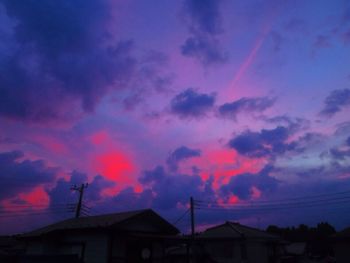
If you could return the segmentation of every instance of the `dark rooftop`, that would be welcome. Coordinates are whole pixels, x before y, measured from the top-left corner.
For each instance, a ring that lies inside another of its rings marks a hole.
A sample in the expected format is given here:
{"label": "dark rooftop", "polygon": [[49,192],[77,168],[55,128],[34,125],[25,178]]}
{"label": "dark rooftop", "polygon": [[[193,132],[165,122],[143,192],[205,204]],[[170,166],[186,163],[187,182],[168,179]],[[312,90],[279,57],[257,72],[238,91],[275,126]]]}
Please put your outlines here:
{"label": "dark rooftop", "polygon": [[228,221],[223,224],[219,225],[209,228],[200,235],[200,238],[238,238],[236,239],[242,238],[261,239],[278,240],[279,238],[278,236],[268,233],[265,231],[254,228],[239,224],[240,223],[228,222]]}
{"label": "dark rooftop", "polygon": [[150,209],[143,209],[145,210],[140,210],[123,212],[108,214],[76,218],[73,218],[58,222],[21,235],[23,237],[30,237],[39,236],[51,233],[56,231],[71,230],[88,229],[105,228],[109,228],[117,226],[119,224],[137,216],[145,214],[150,214],[160,220],[163,226],[164,226],[171,230],[171,232],[178,233],[179,231],[172,225],[152,210]]}

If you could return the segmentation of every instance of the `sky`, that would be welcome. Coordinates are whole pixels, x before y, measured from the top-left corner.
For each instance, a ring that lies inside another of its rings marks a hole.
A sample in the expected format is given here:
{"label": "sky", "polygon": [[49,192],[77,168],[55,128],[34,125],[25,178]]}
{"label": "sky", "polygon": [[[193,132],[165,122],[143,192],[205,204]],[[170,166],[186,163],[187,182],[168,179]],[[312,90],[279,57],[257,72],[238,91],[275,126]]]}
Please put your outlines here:
{"label": "sky", "polygon": [[256,0],[240,1],[218,0],[74,0],[25,0],[0,0],[0,234],[20,233],[73,216],[71,205],[78,201],[78,192],[70,190],[72,186],[88,183],[84,196],[85,213],[92,215],[138,209],[151,208],[185,232],[189,229],[188,207],[191,195],[196,200],[195,219],[197,229],[231,220],[257,227],[265,227],[270,224],[282,226],[305,224],[313,225],[326,220],[340,230],[349,224],[350,165],[350,2],[346,0]]}

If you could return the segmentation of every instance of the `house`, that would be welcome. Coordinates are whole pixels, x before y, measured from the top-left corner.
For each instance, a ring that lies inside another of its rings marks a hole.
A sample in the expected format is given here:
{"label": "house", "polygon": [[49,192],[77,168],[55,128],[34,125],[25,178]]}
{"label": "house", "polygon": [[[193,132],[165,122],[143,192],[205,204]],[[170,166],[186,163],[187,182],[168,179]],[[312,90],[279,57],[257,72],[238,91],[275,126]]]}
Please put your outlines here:
{"label": "house", "polygon": [[283,251],[281,240],[279,237],[258,229],[232,222],[225,222],[224,224],[218,225],[207,229],[196,238],[198,247],[202,247],[204,251],[202,253],[206,254],[215,262],[238,262],[254,263],[258,262],[261,263],[276,262]]}
{"label": "house", "polygon": [[350,227],[349,227],[337,233],[332,237],[334,254],[337,263],[348,263],[350,260]]}
{"label": "house", "polygon": [[26,244],[26,255],[22,262],[28,263],[37,262],[63,262],[68,263],[72,262],[95,263],[134,262],[159,262],[163,259],[165,251],[166,240],[170,240],[169,237],[175,237],[180,231],[165,220],[151,209],[142,210],[77,218],[69,219],[32,231],[21,236],[21,238]]}

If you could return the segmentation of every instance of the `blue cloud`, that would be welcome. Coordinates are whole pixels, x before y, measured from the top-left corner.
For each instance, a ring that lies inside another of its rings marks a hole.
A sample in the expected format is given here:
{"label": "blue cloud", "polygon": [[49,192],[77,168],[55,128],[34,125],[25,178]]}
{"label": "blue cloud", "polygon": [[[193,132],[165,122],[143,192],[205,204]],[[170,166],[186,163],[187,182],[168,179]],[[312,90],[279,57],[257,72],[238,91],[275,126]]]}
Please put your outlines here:
{"label": "blue cloud", "polygon": [[326,97],[325,102],[324,100],[325,105],[323,109],[320,113],[322,115],[330,117],[341,111],[343,109],[350,106],[350,89],[337,89],[339,90],[334,90]]}
{"label": "blue cloud", "polygon": [[[135,64],[135,60],[130,54],[132,47],[132,41],[117,41],[113,44],[107,45],[108,32],[104,28],[110,17],[110,2],[105,0],[100,1],[84,0],[71,1],[67,0],[57,1],[52,0],[42,1],[29,0],[24,3],[20,1],[2,0],[3,5],[9,18],[16,26],[7,25],[13,36],[3,49],[7,50],[0,58],[0,65],[2,72],[0,79],[0,115],[10,118],[25,120],[43,121],[71,116],[73,110],[89,112],[94,110],[95,106],[103,95],[110,89],[119,89],[125,86],[133,73]],[[73,101],[78,102],[79,108],[75,108]]]}
{"label": "blue cloud", "polygon": [[152,206],[158,209],[163,209],[167,210],[176,208],[178,203],[185,205],[188,204],[190,196],[198,197],[206,195],[206,198],[211,198],[214,193],[211,187],[212,181],[204,182],[198,174],[194,174],[186,175],[188,174],[168,173],[162,166],[158,166],[153,170],[145,171],[138,181],[143,184],[146,189],[143,191],[151,190],[154,195],[153,196]]}
{"label": "blue cloud", "polygon": [[36,187],[40,185],[53,182],[55,180],[57,172],[58,172],[57,168],[53,168],[47,167],[43,160],[30,161],[32,160],[21,160],[24,156],[23,152],[17,151],[13,151],[11,152],[6,152],[0,153],[0,179],[1,183],[0,188],[0,200],[7,198],[14,197],[19,193],[24,193],[29,192]]}
{"label": "blue cloud", "polygon": [[184,3],[184,12],[191,36],[187,38],[185,42],[181,47],[181,51],[182,55],[196,59],[206,66],[208,65],[224,63],[228,61],[228,52],[222,51],[217,36],[223,32],[221,24],[221,16],[220,11],[222,0],[186,0]]}
{"label": "blue cloud", "polygon": [[287,143],[286,141],[291,133],[291,131],[285,127],[279,126],[274,129],[268,130],[264,129],[259,132],[246,131],[239,135],[229,141],[229,146],[234,149],[239,153],[246,156],[251,157],[273,157],[277,154],[281,154],[296,147],[295,143]]}
{"label": "blue cloud", "polygon": [[215,94],[211,94],[199,93],[193,89],[189,88],[175,96],[171,101],[171,105],[170,105],[172,113],[177,115],[182,118],[196,118],[205,116],[213,107],[215,102]]}
{"label": "blue cloud", "polygon": [[237,115],[240,113],[245,112],[249,113],[254,112],[261,112],[269,108],[274,104],[275,100],[275,99],[264,97],[250,98],[244,97],[240,99],[230,103],[226,103],[220,106],[218,110],[219,110],[219,114],[224,117],[229,118],[236,120]]}
{"label": "blue cloud", "polygon": [[209,38],[205,37],[189,37],[181,47],[181,51],[182,55],[198,59],[201,63],[205,65],[216,64],[224,63],[228,61],[228,55],[226,52],[222,52],[218,46],[219,44],[215,41]]}
{"label": "blue cloud", "polygon": [[67,197],[71,196],[72,198],[71,201],[76,204],[77,198],[76,196],[72,197],[70,188],[75,184],[78,188],[82,184],[89,183],[88,187],[84,194],[84,200],[88,202],[91,201],[96,202],[102,200],[102,191],[115,185],[115,182],[105,179],[103,176],[99,175],[94,176],[92,180],[89,180],[87,174],[76,171],[73,171],[70,175],[69,181],[64,179],[65,178],[60,178],[56,183],[55,187],[48,191],[49,197],[50,195],[50,200],[51,204],[56,204],[62,202],[62,195]]}
{"label": "blue cloud", "polygon": [[239,199],[243,200],[247,200],[251,198],[253,194],[252,187],[255,187],[260,190],[263,194],[275,191],[279,185],[279,181],[273,177],[270,176],[270,173],[274,170],[273,166],[268,165],[262,169],[259,173],[255,174],[248,173],[236,175],[237,176],[232,177],[228,183],[220,187],[220,192],[223,197],[227,197],[231,194],[236,195]]}
{"label": "blue cloud", "polygon": [[185,11],[191,20],[191,24],[192,30],[204,32],[210,34],[217,34],[222,31],[221,26],[221,19],[220,8],[221,0],[185,0],[184,5]]}
{"label": "blue cloud", "polygon": [[197,157],[201,155],[201,151],[198,149],[191,149],[185,146],[181,146],[172,152],[167,159],[166,162],[170,170],[175,171],[177,170],[179,162],[180,162],[183,160],[194,157]]}

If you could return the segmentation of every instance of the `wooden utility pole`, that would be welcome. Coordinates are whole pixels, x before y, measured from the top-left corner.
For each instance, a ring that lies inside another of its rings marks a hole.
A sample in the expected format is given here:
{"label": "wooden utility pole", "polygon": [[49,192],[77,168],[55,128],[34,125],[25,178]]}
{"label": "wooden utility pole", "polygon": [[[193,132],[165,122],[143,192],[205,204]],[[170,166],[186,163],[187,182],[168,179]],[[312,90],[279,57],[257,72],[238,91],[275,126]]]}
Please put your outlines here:
{"label": "wooden utility pole", "polygon": [[190,207],[191,223],[191,233],[193,239],[195,235],[195,228],[194,213],[194,202],[193,197],[190,197]]}
{"label": "wooden utility pole", "polygon": [[75,185],[71,187],[71,190],[76,191],[80,192],[79,193],[79,200],[77,205],[76,208],[75,214],[75,218],[79,218],[81,213],[82,203],[84,191],[84,189],[88,187],[88,183],[84,184],[81,184],[80,188]]}
{"label": "wooden utility pole", "polygon": [[[195,227],[194,210],[194,200],[192,196],[190,198],[190,208],[191,226],[191,234],[190,247],[188,247],[190,254],[188,258],[188,262],[196,262],[195,249]],[[191,258],[192,260],[189,259]]]}

